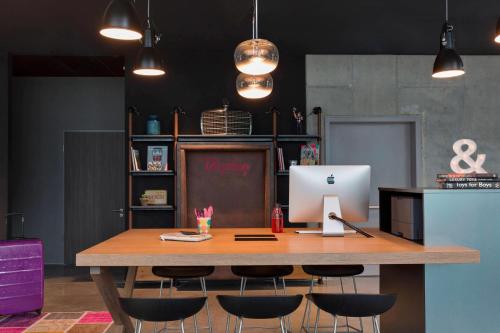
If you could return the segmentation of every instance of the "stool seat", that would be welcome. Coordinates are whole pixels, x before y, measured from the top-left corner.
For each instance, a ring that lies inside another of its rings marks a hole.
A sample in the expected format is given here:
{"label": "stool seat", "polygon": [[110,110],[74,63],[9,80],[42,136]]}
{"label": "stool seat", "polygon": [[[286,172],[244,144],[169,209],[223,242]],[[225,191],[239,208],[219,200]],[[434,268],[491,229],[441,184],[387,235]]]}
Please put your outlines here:
{"label": "stool seat", "polygon": [[361,274],[364,270],[364,265],[303,265],[302,267],[305,273],[313,276],[326,277],[349,277]]}
{"label": "stool seat", "polygon": [[277,278],[285,276],[292,274],[293,270],[293,266],[289,265],[267,266],[263,265],[261,266],[231,266],[232,273],[236,275],[241,277],[258,278]]}
{"label": "stool seat", "polygon": [[197,297],[193,298],[170,298],[166,299],[158,298],[120,298],[120,304],[124,312],[128,314],[129,316],[142,321],[159,322],[165,322],[183,320],[192,316],[199,312],[205,304],[206,300],[206,297]]}
{"label": "stool seat", "polygon": [[153,274],[160,277],[167,278],[177,279],[184,278],[186,279],[191,278],[198,278],[207,276],[213,273],[216,267],[212,266],[154,266],[152,269]]}
{"label": "stool seat", "polygon": [[358,317],[371,317],[380,315],[386,312],[395,304],[396,298],[396,294],[338,294],[312,293],[305,296],[314,303],[318,308],[335,316]]}
{"label": "stool seat", "polygon": [[227,312],[237,317],[253,319],[269,319],[283,317],[287,316],[296,310],[300,305],[303,297],[302,295],[278,296],[242,296],[218,295],[217,298],[222,308]]}

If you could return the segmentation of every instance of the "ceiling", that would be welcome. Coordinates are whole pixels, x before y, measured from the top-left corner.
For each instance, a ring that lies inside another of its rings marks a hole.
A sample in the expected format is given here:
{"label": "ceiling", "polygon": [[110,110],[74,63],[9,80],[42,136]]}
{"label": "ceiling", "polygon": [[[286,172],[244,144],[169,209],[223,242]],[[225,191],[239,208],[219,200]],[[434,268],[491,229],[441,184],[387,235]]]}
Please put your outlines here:
{"label": "ceiling", "polygon": [[[444,15],[444,1],[429,0],[260,0],[260,35],[279,45],[280,51],[295,54],[434,54],[438,47],[438,39]],[[1,49],[16,54],[110,56],[135,54],[138,44],[132,44],[105,40],[96,33],[108,0],[2,0],[0,15],[0,31]],[[163,36],[159,46],[167,53],[174,53],[180,57],[188,51],[191,56],[201,49],[205,53],[219,53],[231,51],[241,41],[248,38],[251,32],[250,16],[252,0],[151,0],[152,16]],[[492,42],[497,19],[500,15],[500,0],[450,0],[450,20],[455,26],[458,50],[462,54],[500,54],[500,46]],[[142,17],[145,12],[146,0],[135,0]]]}

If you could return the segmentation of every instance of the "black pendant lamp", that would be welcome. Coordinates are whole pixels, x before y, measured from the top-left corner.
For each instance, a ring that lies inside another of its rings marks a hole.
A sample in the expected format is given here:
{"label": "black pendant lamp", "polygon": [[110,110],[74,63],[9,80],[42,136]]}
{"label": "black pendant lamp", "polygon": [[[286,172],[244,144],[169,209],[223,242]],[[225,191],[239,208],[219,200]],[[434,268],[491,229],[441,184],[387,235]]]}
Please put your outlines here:
{"label": "black pendant lamp", "polygon": [[500,18],[499,18],[497,23],[496,32],[495,42],[498,43],[500,43]]}
{"label": "black pendant lamp", "polygon": [[460,56],[455,49],[455,44],[453,26],[448,23],[448,0],[446,0],[446,20],[443,26],[440,37],[440,49],[434,63],[432,77],[437,78],[448,78],[460,76],[465,74],[464,66]]}
{"label": "black pendant lamp", "polygon": [[121,40],[138,40],[142,38],[142,29],[134,4],[129,0],[111,0],[106,9],[103,16],[103,23],[99,34],[109,38]]}
{"label": "black pendant lamp", "polygon": [[156,46],[160,39],[160,36],[153,30],[150,18],[150,4],[148,0],[147,9],[147,14],[146,27],[144,33],[143,45],[140,50],[133,69],[133,73],[137,75],[148,76],[160,76],[166,73],[164,66],[163,60]]}

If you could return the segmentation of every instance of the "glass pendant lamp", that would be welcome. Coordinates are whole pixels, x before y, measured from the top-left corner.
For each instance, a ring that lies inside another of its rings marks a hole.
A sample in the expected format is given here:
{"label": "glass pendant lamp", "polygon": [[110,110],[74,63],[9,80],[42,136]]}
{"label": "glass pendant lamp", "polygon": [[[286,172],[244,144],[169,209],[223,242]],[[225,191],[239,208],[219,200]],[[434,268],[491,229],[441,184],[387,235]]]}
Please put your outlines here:
{"label": "glass pendant lamp", "polygon": [[252,25],[252,39],[240,43],[235,50],[234,57],[235,64],[238,70],[243,73],[253,75],[260,75],[269,73],[276,69],[279,61],[279,51],[275,44],[265,39],[260,39],[258,36],[258,0],[254,0],[254,7]]}
{"label": "glass pendant lamp", "polygon": [[497,23],[496,32],[495,42],[498,43],[500,43],[500,18],[499,18]]}
{"label": "glass pendant lamp", "polygon": [[99,31],[101,35],[109,38],[120,40],[138,40],[142,38],[142,28],[138,18],[134,4],[129,0],[112,0],[108,5],[103,16],[103,22],[100,31]]}
{"label": "glass pendant lamp", "polygon": [[162,57],[155,45],[160,41],[160,36],[154,33],[150,19],[150,1],[148,0],[146,26],[144,34],[143,45],[139,52],[138,56],[133,69],[133,73],[137,75],[148,76],[160,76],[166,73]]}
{"label": "glass pendant lamp", "polygon": [[465,74],[464,66],[460,55],[456,52],[453,26],[448,23],[448,0],[446,0],[446,20],[443,26],[440,38],[440,49],[434,63],[432,77],[437,78],[450,78],[460,76]]}
{"label": "glass pendant lamp", "polygon": [[240,73],[237,78],[236,82],[236,86],[238,94],[245,98],[252,99],[258,99],[266,97],[270,95],[273,89],[273,80],[270,74],[255,75],[251,75],[243,73]]}

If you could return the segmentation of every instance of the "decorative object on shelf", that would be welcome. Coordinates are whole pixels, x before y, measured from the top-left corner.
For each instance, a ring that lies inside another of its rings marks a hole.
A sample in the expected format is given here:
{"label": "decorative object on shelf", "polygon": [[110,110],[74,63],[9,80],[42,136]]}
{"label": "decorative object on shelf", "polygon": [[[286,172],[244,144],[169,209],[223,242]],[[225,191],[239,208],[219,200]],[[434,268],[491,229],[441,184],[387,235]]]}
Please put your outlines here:
{"label": "decorative object on shelf", "polygon": [[167,191],[165,190],[147,190],[141,195],[140,200],[142,206],[159,205],[167,205]]}
{"label": "decorative object on shelf", "polygon": [[438,188],[445,189],[500,189],[500,180],[497,173],[451,173],[447,174],[438,174],[436,180]]}
{"label": "decorative object on shelf", "polygon": [[100,31],[99,31],[101,35],[109,38],[120,40],[138,40],[142,38],[142,29],[134,4],[129,0],[111,0],[105,10],[103,17],[103,22]]}
{"label": "decorative object on shelf", "polygon": [[159,120],[157,115],[149,115],[148,118],[147,122],[146,131],[147,135],[160,135],[161,131],[161,124]]}
{"label": "decorative object on shelf", "polygon": [[147,161],[147,171],[168,171],[168,146],[148,146]]}
{"label": "decorative object on shelf", "polygon": [[445,0],[446,6],[445,23],[444,23],[440,37],[440,49],[434,63],[432,77],[437,78],[448,78],[460,76],[465,74],[464,66],[460,56],[455,49],[454,27],[448,23],[448,0]]}
{"label": "decorative object on shelf", "polygon": [[494,40],[496,43],[500,43],[500,18],[499,18],[497,23],[496,30],[496,36]]}
{"label": "decorative object on shelf", "polygon": [[254,0],[252,23],[252,39],[240,43],[235,50],[234,57],[235,65],[240,72],[251,75],[260,75],[267,74],[276,69],[279,61],[279,52],[276,46],[271,42],[265,39],[260,39],[258,31],[258,0]]}
{"label": "decorative object on shelf", "polygon": [[319,144],[315,143],[309,143],[301,146],[300,165],[319,165],[319,159],[320,149]]}
{"label": "decorative object on shelf", "polygon": [[284,162],[283,149],[281,147],[277,147],[277,151],[278,167],[278,171],[285,171],[285,166]]}
{"label": "decorative object on shelf", "polygon": [[225,98],[223,101],[223,107],[219,109],[215,109],[202,112],[201,119],[201,131],[203,135],[252,135],[252,116],[250,112],[229,110],[229,103]]}
{"label": "decorative object on shelf", "polygon": [[258,99],[266,97],[270,95],[273,89],[273,80],[271,75],[267,74],[259,75],[255,76],[243,73],[240,73],[237,78],[236,83],[236,87],[238,94],[245,98],[252,99]]}
{"label": "decorative object on shelf", "polygon": [[295,121],[296,125],[296,134],[298,135],[302,135],[304,134],[303,127],[304,120],[304,116],[296,107],[292,107],[292,115]]}
{"label": "decorative object on shelf", "polygon": [[131,157],[132,167],[132,171],[141,171],[141,167],[140,160],[139,151],[131,147]]}
{"label": "decorative object on shelf", "polygon": [[163,60],[156,46],[156,45],[160,40],[161,34],[156,33],[153,28],[154,24],[150,18],[150,0],[147,1],[147,17],[146,21],[142,48],[140,50],[134,66],[133,73],[138,75],[147,76],[160,76],[166,73],[164,66]]}
{"label": "decorative object on shelf", "polygon": [[290,168],[291,166],[295,166],[298,165],[298,161],[296,160],[290,160],[289,163]]}
{"label": "decorative object on shelf", "polygon": [[[474,140],[468,139],[462,139],[456,141],[453,145],[453,151],[455,152],[456,156],[453,157],[450,162],[450,167],[453,172],[461,174],[474,173],[488,173],[482,166],[486,159],[486,154],[477,154],[476,159],[477,160],[473,160],[471,156],[477,151],[477,145]],[[468,168],[465,169],[461,167],[461,162],[467,164]],[[462,146],[467,146],[466,151],[462,150]]]}

